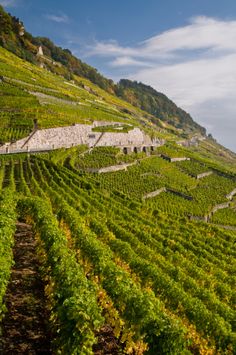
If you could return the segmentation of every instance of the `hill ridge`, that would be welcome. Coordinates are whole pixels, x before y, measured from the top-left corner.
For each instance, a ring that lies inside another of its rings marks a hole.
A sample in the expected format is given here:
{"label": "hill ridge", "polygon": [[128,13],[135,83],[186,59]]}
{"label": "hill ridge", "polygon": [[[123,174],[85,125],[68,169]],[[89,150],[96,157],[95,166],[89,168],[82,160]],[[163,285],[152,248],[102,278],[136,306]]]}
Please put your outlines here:
{"label": "hill ridge", "polygon": [[[186,133],[190,133],[196,131],[202,134],[206,135],[206,130],[195,122],[193,120],[190,115],[183,110],[179,108],[170,100],[164,94],[158,93],[152,88],[140,83],[132,83],[128,80],[122,80],[116,85],[111,79],[107,79],[94,68],[83,62],[72,54],[70,50],[56,46],[50,39],[42,37],[35,37],[26,31],[23,23],[17,18],[6,13],[0,4],[0,45],[20,57],[34,64],[39,65],[42,69],[44,67],[52,72],[63,76],[68,80],[73,80],[75,74],[88,79],[103,89],[115,96],[117,95],[134,105],[139,107],[148,113],[152,115],[151,121],[156,125],[160,125],[159,119],[164,122],[170,123],[178,129],[182,129]],[[127,87],[128,83],[133,86],[133,94],[134,92],[134,85],[136,85],[135,93],[136,101],[130,100],[130,95],[127,95]],[[149,90],[149,94],[141,99],[139,93],[141,87],[143,95],[145,91]],[[152,102],[155,102],[155,109],[151,108],[150,103],[150,95]],[[166,113],[163,112],[163,107],[165,107]]]}

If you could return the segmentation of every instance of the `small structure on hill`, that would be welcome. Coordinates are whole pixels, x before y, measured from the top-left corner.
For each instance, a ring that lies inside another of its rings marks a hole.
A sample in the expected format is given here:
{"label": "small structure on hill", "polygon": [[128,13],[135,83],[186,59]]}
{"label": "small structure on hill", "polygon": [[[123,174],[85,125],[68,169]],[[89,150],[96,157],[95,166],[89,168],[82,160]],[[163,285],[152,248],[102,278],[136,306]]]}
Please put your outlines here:
{"label": "small structure on hill", "polygon": [[42,46],[39,46],[38,49],[37,53],[37,57],[43,56],[44,55]]}
{"label": "small structure on hill", "polygon": [[25,29],[23,23],[21,22],[19,22],[19,36],[23,37],[25,33]]}

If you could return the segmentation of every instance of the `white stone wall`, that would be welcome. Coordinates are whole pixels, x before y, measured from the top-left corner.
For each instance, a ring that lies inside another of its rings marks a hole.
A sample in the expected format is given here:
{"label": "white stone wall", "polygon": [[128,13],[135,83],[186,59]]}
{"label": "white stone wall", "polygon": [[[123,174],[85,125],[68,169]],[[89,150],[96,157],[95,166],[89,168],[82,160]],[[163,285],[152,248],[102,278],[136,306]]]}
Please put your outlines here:
{"label": "white stone wall", "polygon": [[133,146],[138,145],[136,146],[143,145],[151,145],[152,143],[151,139],[144,134],[139,128],[135,128],[126,133],[119,133],[121,132],[114,133],[106,132],[102,137],[97,146],[113,146],[111,145],[120,146]]}
{"label": "white stone wall", "polygon": [[213,214],[219,210],[222,209],[228,208],[230,205],[230,203],[228,202],[220,204],[219,204],[215,206],[214,207],[211,212],[211,214]]}
{"label": "white stone wall", "polygon": [[114,172],[122,170],[127,170],[127,168],[136,164],[137,164],[137,161],[130,163],[124,163],[119,165],[115,165],[101,168],[86,168],[85,170],[88,172],[102,174],[100,173],[105,173]]}
{"label": "white stone wall", "polygon": [[207,171],[209,172],[202,173],[197,175],[196,178],[199,179],[212,175],[213,172],[211,171]]}
{"label": "white stone wall", "polygon": [[155,145],[150,138],[143,133],[139,128],[135,128],[126,133],[116,132],[118,133],[111,133],[107,132],[103,133],[99,132],[93,132],[92,130],[97,124],[95,121],[92,125],[80,124],[76,124],[71,126],[54,128],[38,130],[30,136],[22,139],[12,144],[8,143],[0,147],[0,153],[15,152],[21,150],[35,151],[42,150],[51,150],[61,148],[67,148],[83,144],[87,144],[89,147],[98,146],[124,146]]}
{"label": "white stone wall", "polygon": [[166,188],[164,187],[162,188],[161,188],[155,191],[149,193],[143,196],[143,198],[144,200],[150,198],[152,198],[158,195],[163,192],[166,192]]}
{"label": "white stone wall", "polygon": [[[32,138],[28,140],[29,137],[20,140],[13,144],[8,145],[10,151],[15,150],[20,150],[24,145],[24,148],[29,150],[46,149],[55,149],[63,147],[70,147],[74,145],[87,144],[88,142],[88,136],[91,132],[91,126],[87,125],[77,125],[73,126],[55,128],[38,130],[33,134]],[[100,133],[95,133],[95,137],[99,137]]]}
{"label": "white stone wall", "polygon": [[190,160],[190,158],[184,157],[178,157],[174,158],[170,158],[170,162],[174,162],[183,161]]}
{"label": "white stone wall", "polygon": [[226,196],[227,199],[232,200],[233,196],[236,195],[236,188]]}

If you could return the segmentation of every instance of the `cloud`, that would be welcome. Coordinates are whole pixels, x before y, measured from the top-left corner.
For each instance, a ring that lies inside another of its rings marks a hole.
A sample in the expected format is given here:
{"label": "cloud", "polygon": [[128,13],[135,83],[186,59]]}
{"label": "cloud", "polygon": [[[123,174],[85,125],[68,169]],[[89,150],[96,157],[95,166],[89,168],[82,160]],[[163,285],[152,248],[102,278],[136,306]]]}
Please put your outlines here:
{"label": "cloud", "polygon": [[0,0],[0,5],[4,6],[5,7],[16,7],[18,5],[19,1],[20,0],[16,1],[18,0]]}
{"label": "cloud", "polygon": [[[122,72],[129,73],[127,76],[131,79],[143,82],[166,94],[180,106],[192,114],[195,120],[209,128],[216,138],[236,151],[236,143],[232,132],[236,132],[236,64],[236,20],[226,20],[199,16],[191,19],[185,26],[171,29],[150,38],[133,46],[122,46],[115,40],[96,42],[91,46],[87,47],[86,52],[87,56],[104,57],[112,69],[111,76],[116,77],[122,66]],[[231,137],[228,144],[226,137]]]}
{"label": "cloud", "polygon": [[235,92],[236,86],[236,68],[235,64],[236,60],[236,53],[213,58],[202,58],[195,60],[191,60],[178,63],[172,63],[168,65],[161,65],[154,68],[139,70],[132,77],[134,79],[146,82],[160,90],[164,90],[180,104],[190,109],[192,105],[197,105],[211,99],[219,100],[223,98],[227,98],[236,96]]}
{"label": "cloud", "polygon": [[152,65],[148,63],[133,59],[132,57],[126,56],[121,56],[123,57],[118,57],[113,61],[109,64],[113,67],[121,67],[125,66],[125,67],[129,66],[136,67],[147,67]]}
{"label": "cloud", "polygon": [[154,59],[171,57],[172,58],[184,51],[199,50],[212,50],[213,52],[222,51],[235,51],[236,31],[236,21],[224,21],[201,16],[192,18],[190,24],[179,28],[171,29],[137,44],[135,47],[121,47],[116,41],[112,40],[105,42],[97,42],[88,48],[87,54],[91,56],[95,55],[104,56],[118,55],[131,56],[142,58],[150,58]]}
{"label": "cloud", "polygon": [[48,20],[53,21],[59,23],[69,23],[70,21],[69,17],[65,14],[61,14],[57,15],[55,14],[46,14],[45,16]]}

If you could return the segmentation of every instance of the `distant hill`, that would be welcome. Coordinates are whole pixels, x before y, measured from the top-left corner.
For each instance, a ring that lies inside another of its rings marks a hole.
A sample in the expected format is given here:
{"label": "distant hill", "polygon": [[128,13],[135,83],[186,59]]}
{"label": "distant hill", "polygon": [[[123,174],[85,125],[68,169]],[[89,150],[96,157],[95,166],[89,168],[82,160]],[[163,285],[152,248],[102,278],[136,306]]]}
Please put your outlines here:
{"label": "distant hill", "polygon": [[[127,80],[128,79],[121,79],[117,86],[117,95],[119,96],[133,105],[138,107],[156,117],[159,118],[176,127],[183,129],[188,132],[195,130],[199,131],[201,134],[206,135],[206,130],[195,122],[189,114],[180,108],[172,101],[168,97],[162,93],[157,92],[155,89],[140,82]],[[155,124],[155,119],[153,121]]]}

